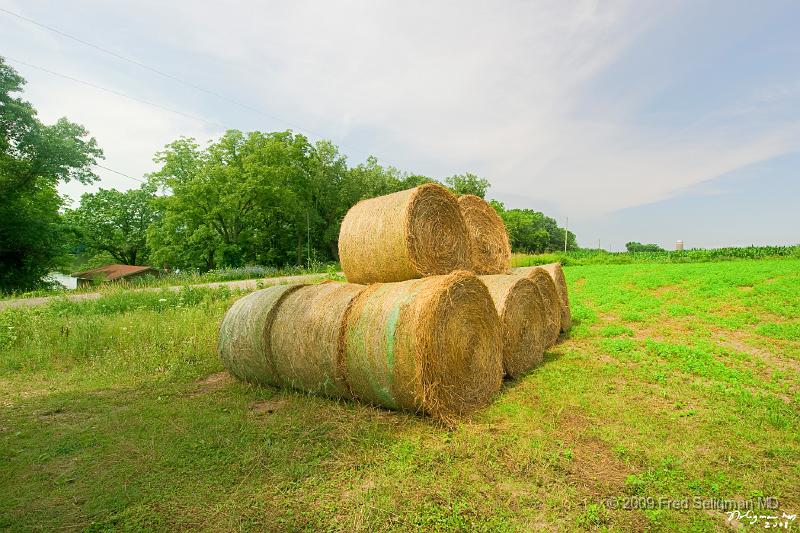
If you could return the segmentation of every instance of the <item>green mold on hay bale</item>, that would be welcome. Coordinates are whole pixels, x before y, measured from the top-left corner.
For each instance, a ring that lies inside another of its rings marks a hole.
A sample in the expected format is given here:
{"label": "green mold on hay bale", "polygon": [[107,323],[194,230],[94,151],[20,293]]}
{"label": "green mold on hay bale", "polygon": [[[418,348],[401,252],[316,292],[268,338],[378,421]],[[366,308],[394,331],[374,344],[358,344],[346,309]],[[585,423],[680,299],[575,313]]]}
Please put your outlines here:
{"label": "green mold on hay bale", "polygon": [[426,184],[415,188],[361,201],[351,208],[342,221],[338,244],[341,265],[348,281],[355,283],[396,282],[433,275],[439,275],[471,267],[470,248],[466,226],[455,196],[441,185]]}
{"label": "green mold on hay bale", "polygon": [[354,298],[364,290],[366,286],[347,283],[328,282],[316,285],[310,285],[294,291],[283,299],[272,322],[270,336],[272,360],[276,371],[284,385],[299,390],[332,397],[345,398],[352,397],[341,365],[344,339],[344,324],[345,316]]}
{"label": "green mold on hay bale", "polygon": [[304,286],[300,284],[279,285],[256,291],[236,301],[227,312],[220,327],[218,350],[224,366],[237,378],[255,384],[280,386],[282,383],[272,363],[269,337],[270,327],[281,301],[293,292]]}
{"label": "green mold on hay bale", "polygon": [[488,403],[500,387],[502,380],[502,364],[500,322],[487,288],[473,273],[458,270],[450,274],[396,283],[376,284],[369,287],[355,299],[348,313],[345,335],[344,368],[353,394],[361,400],[391,408],[423,412],[443,420],[466,414]]}
{"label": "green mold on hay bale", "polygon": [[545,316],[543,302],[535,284],[524,276],[499,274],[482,276],[479,279],[487,286],[500,319],[503,343],[503,365],[506,375],[513,378],[523,375],[542,362],[545,345]]}

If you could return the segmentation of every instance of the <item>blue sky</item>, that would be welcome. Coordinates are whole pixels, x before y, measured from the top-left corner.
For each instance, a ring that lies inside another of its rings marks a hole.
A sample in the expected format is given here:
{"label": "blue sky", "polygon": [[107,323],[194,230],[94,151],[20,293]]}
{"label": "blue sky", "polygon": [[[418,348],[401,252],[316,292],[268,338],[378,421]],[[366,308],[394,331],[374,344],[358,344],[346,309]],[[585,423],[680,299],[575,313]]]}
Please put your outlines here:
{"label": "blue sky", "polygon": [[[800,2],[644,2],[331,2],[49,2],[0,0],[1,7],[225,96],[223,100],[0,12],[0,54],[175,110],[180,114],[105,92],[11,61],[29,82],[26,93],[46,122],[63,115],[88,127],[106,152],[105,166],[138,177],[154,169],[153,153],[182,134],[207,142],[228,128],[270,130],[289,128],[336,142],[354,165],[373,153],[385,164],[438,178],[471,170],[488,178],[493,185],[489,195],[513,207],[532,207],[558,218],[562,225],[567,215],[581,245],[621,249],[629,239],[671,246],[677,238],[692,246],[800,243],[800,174]],[[98,187],[137,187],[137,182],[99,168],[100,183],[89,188],[69,183],[61,191],[74,197]]]}

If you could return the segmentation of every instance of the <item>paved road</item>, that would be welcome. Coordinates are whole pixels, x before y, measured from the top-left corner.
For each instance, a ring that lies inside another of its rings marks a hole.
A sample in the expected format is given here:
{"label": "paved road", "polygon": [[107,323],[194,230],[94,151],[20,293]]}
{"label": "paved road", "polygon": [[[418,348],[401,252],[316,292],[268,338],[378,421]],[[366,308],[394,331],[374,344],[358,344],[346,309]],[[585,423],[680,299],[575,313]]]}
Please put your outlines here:
{"label": "paved road", "polygon": [[[310,282],[318,281],[324,278],[327,274],[309,274],[307,275],[285,276],[268,278],[194,284],[189,286],[200,288],[211,288],[226,287],[234,289],[246,289],[253,290],[257,288],[260,283],[262,287],[280,284]],[[103,296],[102,292],[93,292],[44,297],[23,298],[6,300],[0,300],[0,311],[11,308],[44,305],[56,299],[65,299],[69,301],[77,301],[97,299]],[[175,291],[181,290],[185,285],[163,287],[150,287],[130,290],[134,291],[160,291],[164,289]]]}

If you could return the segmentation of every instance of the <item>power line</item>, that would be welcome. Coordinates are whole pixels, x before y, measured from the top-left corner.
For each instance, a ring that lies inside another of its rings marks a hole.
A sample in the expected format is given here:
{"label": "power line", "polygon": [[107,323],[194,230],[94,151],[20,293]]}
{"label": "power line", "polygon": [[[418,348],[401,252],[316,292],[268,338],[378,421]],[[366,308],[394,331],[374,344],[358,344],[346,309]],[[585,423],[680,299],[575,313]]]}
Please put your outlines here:
{"label": "power line", "polygon": [[5,55],[6,59],[52,75],[57,76],[84,85],[135,101],[163,110],[183,116],[187,118],[220,127],[225,128],[223,124],[167,107],[160,104],[129,95],[125,93],[97,85],[93,83],[64,74],[17,59]]}
{"label": "power line", "polygon": [[[307,128],[297,128],[285,120],[265,112],[259,109],[193,83],[131,58],[127,57],[102,46],[89,42],[70,34],[22,15],[0,7],[0,12],[37,26],[101,52],[197,90],[284,124],[294,129],[304,131],[324,140],[325,136]],[[64,74],[20,60],[6,56],[8,60],[81,84],[173,113],[198,121],[228,129],[225,125],[133,96]],[[94,165],[104,169],[140,182],[145,181],[101,165]]]}
{"label": "power line", "polygon": [[[136,98],[110,89],[104,88],[82,80],[58,73],[49,70],[23,61],[12,58],[6,56],[5,59],[13,61],[30,67],[83,84],[121,96],[163,109],[168,111],[213,124],[220,125],[201,118],[192,116],[179,111],[170,109],[160,105]],[[142,183],[146,183],[146,181],[141,179],[103,165],[95,163],[94,166],[136,181]]]}
{"label": "power line", "polygon": [[127,174],[110,168],[103,165],[97,164],[95,162],[94,166],[98,167],[111,172],[131,179],[142,183],[147,183],[146,181],[139,178],[134,177]]}
{"label": "power line", "polygon": [[[87,41],[22,15],[0,7],[0,12],[19,19],[47,30],[111,56],[134,65],[191,88],[205,93],[232,104],[256,113],[286,125],[290,127],[294,126],[285,120],[265,112],[260,109],[241,102],[168,73],[156,68],[103,47]],[[299,130],[303,130],[320,138],[326,137],[306,128],[294,128]]]}

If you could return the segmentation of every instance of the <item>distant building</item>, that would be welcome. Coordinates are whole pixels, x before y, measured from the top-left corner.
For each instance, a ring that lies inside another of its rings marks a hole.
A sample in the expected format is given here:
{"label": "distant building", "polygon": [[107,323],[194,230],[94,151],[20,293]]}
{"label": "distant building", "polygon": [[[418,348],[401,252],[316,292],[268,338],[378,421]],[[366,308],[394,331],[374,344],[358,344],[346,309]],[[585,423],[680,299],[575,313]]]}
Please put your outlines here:
{"label": "distant building", "polygon": [[105,266],[81,272],[71,274],[72,277],[77,278],[77,287],[79,288],[98,283],[115,282],[124,280],[129,281],[141,276],[152,275],[156,276],[160,274],[159,270],[148,266],[139,266],[116,264],[111,264]]}

